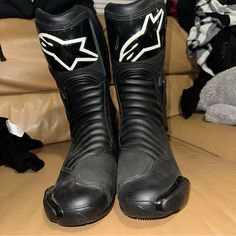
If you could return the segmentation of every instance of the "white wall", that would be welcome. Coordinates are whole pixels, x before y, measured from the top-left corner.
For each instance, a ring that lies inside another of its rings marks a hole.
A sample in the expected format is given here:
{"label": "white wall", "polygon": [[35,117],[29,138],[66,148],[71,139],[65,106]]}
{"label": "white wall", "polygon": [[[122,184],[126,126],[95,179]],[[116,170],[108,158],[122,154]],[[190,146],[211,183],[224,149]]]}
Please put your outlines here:
{"label": "white wall", "polygon": [[135,1],[133,0],[94,0],[95,6],[96,9],[98,13],[102,13],[104,12],[104,8],[106,4],[110,2],[115,3],[129,3]]}

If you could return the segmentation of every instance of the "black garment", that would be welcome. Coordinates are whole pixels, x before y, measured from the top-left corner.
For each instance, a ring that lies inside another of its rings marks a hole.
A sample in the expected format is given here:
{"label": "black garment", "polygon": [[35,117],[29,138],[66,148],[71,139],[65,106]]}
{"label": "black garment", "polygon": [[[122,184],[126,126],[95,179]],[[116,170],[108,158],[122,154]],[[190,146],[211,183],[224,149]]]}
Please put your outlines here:
{"label": "black garment", "polygon": [[183,92],[180,103],[180,105],[184,118],[189,118],[195,111],[197,107],[200,97],[200,93],[203,88],[207,82],[208,81],[213,77],[204,71],[202,69],[201,71],[198,78],[195,80],[193,86],[187,89],[184,89]]}
{"label": "black garment", "polygon": [[234,66],[236,66],[236,26],[230,26],[232,27],[227,27],[223,29],[212,39],[211,44],[213,49],[206,63],[208,67],[212,69],[215,75],[216,74],[223,71],[228,69]]}
{"label": "black garment", "polygon": [[196,0],[179,0],[179,2],[177,6],[178,21],[181,27],[188,33],[190,32],[190,30],[194,24],[194,20],[195,16],[194,10],[196,2]]}
{"label": "black garment", "polygon": [[30,19],[35,17],[35,13],[37,8],[41,8],[49,13],[55,14],[59,14],[69,9],[75,5],[78,4],[85,6],[89,8],[94,12],[95,12],[93,0],[52,0],[54,1],[46,0],[0,0],[0,19],[3,18],[21,18]]}
{"label": "black garment", "polygon": [[7,119],[2,117],[0,119],[0,165],[6,165],[18,171],[19,173],[24,172],[29,169],[31,169],[34,171],[39,171],[44,166],[44,162],[38,158],[35,154],[28,152],[31,150],[39,148],[43,146],[42,142],[38,140],[31,139],[26,133],[21,137],[11,134],[8,129],[6,123]]}

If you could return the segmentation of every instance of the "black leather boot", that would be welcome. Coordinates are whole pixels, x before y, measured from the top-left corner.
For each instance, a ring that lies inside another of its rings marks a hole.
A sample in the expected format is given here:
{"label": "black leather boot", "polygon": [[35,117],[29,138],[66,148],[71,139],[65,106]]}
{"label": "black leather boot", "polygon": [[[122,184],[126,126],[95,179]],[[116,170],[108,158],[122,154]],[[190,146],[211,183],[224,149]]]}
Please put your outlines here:
{"label": "black leather boot", "polygon": [[39,9],[36,14],[36,25],[38,30],[40,43],[49,65],[50,70],[58,86],[66,111],[70,126],[72,141],[71,147],[55,185],[46,190],[44,198],[44,205],[47,216],[52,221],[64,226],[78,226],[94,222],[105,216],[111,210],[113,203],[116,190],[116,174],[117,170],[116,155],[116,149],[114,136],[114,110],[109,93],[109,86],[110,78],[108,52],[105,41],[102,28],[96,16],[88,8],[77,5],[65,13],[58,15],[50,15]]}
{"label": "black leather boot", "polygon": [[165,103],[165,82],[163,70],[165,50],[165,41],[166,19],[165,4],[163,0],[139,0],[129,4],[107,4],[105,11],[105,16],[106,20],[115,81],[120,108],[119,154],[118,161],[118,169],[117,190],[120,206],[124,213],[130,217],[142,219],[153,219],[165,217],[183,208],[187,203],[189,196],[190,184],[188,180],[182,176],[169,148],[166,126]]}

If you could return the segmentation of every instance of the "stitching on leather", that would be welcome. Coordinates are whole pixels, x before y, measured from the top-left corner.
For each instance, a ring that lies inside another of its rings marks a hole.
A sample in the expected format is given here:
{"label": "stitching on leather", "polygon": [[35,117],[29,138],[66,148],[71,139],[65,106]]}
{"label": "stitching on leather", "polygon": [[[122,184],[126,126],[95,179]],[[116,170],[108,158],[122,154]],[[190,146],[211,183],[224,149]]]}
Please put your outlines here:
{"label": "stitching on leather", "polygon": [[[108,200],[111,201],[112,197],[110,195],[103,187],[103,186],[97,184],[93,184],[95,183],[91,181],[86,181],[82,180],[79,172],[73,172],[74,174],[75,182],[76,184],[80,184],[93,187],[93,186],[98,188],[102,190],[103,190],[104,194],[105,192],[108,197]],[[81,162],[86,159],[86,160],[96,158],[101,158],[101,154],[102,152],[97,153],[99,154],[95,154],[91,156],[87,157],[84,158],[79,160],[76,165],[77,167],[77,169],[80,163]],[[108,153],[110,152],[105,152]]]}
{"label": "stitching on leather", "polygon": [[[150,172],[150,170],[146,176],[143,176],[139,178],[133,180],[133,182],[133,183],[138,182],[140,180],[144,179],[146,177],[150,176]],[[123,191],[122,190],[125,186],[125,185],[130,183],[131,182],[132,182],[132,181],[127,182],[128,181],[124,182],[121,184],[119,185],[121,186],[119,190],[119,191]],[[160,160],[161,162],[165,162],[169,160]],[[153,168],[149,169],[151,170]]]}
{"label": "stitching on leather", "polygon": [[[134,180],[140,179],[145,177],[149,174],[151,169],[152,169],[152,165],[154,161],[148,156],[147,155],[147,154],[143,152],[146,155],[142,158],[146,158],[148,161],[148,165],[146,169],[145,169],[143,174],[141,175],[136,175],[127,179],[127,180],[122,183],[122,185],[123,185]],[[129,153],[140,153],[134,150],[129,150]]]}

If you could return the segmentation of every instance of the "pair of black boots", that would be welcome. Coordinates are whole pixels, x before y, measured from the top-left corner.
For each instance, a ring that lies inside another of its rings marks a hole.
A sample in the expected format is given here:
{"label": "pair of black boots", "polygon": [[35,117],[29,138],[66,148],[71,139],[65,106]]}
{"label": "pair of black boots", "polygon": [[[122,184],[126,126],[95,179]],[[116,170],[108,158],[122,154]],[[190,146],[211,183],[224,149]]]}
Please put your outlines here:
{"label": "pair of black boots", "polygon": [[110,75],[108,50],[101,25],[94,13],[85,7],[77,5],[70,10],[60,15],[50,15],[40,10],[36,12],[36,23],[39,35],[40,44],[48,62],[50,70],[58,85],[70,125],[72,140],[72,144],[59,176],[55,185],[46,190],[44,200],[45,211],[50,220],[64,226],[77,226],[95,222],[108,214],[113,205],[116,192],[122,211],[129,217],[141,219],[155,219],[167,216],[182,209],[186,204],[188,200],[190,185],[188,180],[182,176],[169,148],[166,127],[165,102],[165,82],[163,71],[165,48],[166,15],[164,0],[138,0],[130,4],[108,4],[105,9],[105,13],[113,72],[120,109],[119,134],[116,133],[115,110],[111,100],[109,91]]}

